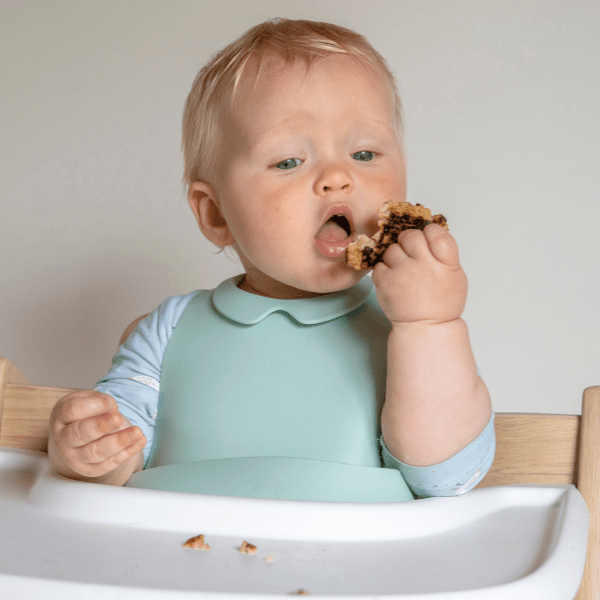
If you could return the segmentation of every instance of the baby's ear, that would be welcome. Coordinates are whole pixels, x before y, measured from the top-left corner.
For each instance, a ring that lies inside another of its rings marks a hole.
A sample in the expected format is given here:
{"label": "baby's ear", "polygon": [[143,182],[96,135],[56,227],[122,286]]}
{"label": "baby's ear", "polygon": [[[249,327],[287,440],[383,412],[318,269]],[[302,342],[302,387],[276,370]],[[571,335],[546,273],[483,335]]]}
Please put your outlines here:
{"label": "baby's ear", "polygon": [[213,189],[208,183],[202,182],[194,182],[189,186],[188,193],[188,201],[200,228],[202,232],[209,241],[222,248],[231,245],[234,241],[228,226],[220,210],[216,194]]}

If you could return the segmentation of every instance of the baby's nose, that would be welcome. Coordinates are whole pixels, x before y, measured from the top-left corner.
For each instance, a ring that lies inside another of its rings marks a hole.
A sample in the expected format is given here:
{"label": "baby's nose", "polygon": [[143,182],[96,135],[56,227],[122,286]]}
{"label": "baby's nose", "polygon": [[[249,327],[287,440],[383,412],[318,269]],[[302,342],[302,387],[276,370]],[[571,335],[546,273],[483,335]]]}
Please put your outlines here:
{"label": "baby's nose", "polygon": [[317,193],[322,194],[338,191],[350,191],[352,188],[352,181],[350,176],[344,169],[334,168],[335,169],[330,169],[324,172],[317,183]]}
{"label": "baby's nose", "polygon": [[[323,185],[323,191],[327,192],[328,191],[332,191],[337,188],[333,186],[329,186],[325,185],[324,187]],[[350,184],[348,183],[343,185],[338,189],[342,189],[342,190],[350,187]]]}

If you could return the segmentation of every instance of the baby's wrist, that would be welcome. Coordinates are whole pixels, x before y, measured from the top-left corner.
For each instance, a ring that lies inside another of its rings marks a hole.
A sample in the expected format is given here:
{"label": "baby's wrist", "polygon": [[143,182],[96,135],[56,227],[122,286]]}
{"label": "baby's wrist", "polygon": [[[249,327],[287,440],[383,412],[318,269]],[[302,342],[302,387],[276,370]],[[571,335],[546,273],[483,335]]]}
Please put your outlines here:
{"label": "baby's wrist", "polygon": [[462,327],[466,324],[460,315],[459,317],[443,320],[428,320],[406,321],[391,321],[392,329],[393,331],[402,332],[411,332],[417,334],[420,332],[424,333],[436,329],[446,328],[450,329],[458,327]]}

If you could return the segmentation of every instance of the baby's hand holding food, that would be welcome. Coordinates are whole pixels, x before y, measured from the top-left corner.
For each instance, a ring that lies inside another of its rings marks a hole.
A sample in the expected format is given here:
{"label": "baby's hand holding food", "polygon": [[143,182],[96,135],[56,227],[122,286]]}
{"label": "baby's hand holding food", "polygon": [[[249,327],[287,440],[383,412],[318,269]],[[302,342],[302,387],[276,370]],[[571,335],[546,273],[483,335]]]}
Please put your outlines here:
{"label": "baby's hand holding food", "polygon": [[146,443],[146,439],[139,427],[133,427],[125,417],[119,412],[117,403],[110,395],[91,390],[79,390],[60,399],[51,412],[48,451],[50,462],[59,473],[70,478],[82,480],[92,480],[122,486],[132,474],[141,468],[141,452]]}
{"label": "baby's hand holding food", "polygon": [[458,247],[453,236],[437,223],[431,223],[422,230],[414,229],[405,230],[399,235],[397,243],[391,245],[385,252],[382,262],[375,265],[372,276],[381,307],[393,325],[410,322],[441,323],[450,321],[460,318],[466,303],[468,281],[459,261]]}

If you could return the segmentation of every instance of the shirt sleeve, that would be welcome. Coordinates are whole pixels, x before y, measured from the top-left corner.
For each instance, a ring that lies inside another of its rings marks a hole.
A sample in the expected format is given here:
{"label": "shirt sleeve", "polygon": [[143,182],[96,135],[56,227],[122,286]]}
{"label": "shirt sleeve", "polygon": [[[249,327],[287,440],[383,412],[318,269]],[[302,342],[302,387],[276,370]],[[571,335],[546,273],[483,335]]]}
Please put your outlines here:
{"label": "shirt sleeve", "polygon": [[143,451],[145,468],[152,446],[156,421],[162,364],[164,354],[169,338],[186,306],[198,292],[193,292],[186,295],[169,298],[140,322],[117,351],[112,360],[112,365],[108,373],[95,384],[94,390],[111,395],[116,401],[122,414],[134,425],[140,427],[147,439],[147,443]]}
{"label": "shirt sleeve", "polygon": [[385,467],[398,469],[415,495],[421,498],[460,495],[469,491],[481,481],[488,471],[494,460],[496,443],[494,425],[495,414],[492,412],[490,420],[485,428],[476,439],[456,454],[445,461],[434,465],[423,467],[415,467],[401,462],[389,452],[381,436],[380,440],[383,462]]}

